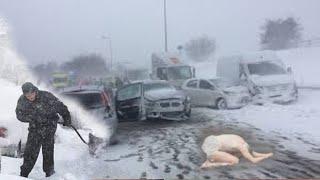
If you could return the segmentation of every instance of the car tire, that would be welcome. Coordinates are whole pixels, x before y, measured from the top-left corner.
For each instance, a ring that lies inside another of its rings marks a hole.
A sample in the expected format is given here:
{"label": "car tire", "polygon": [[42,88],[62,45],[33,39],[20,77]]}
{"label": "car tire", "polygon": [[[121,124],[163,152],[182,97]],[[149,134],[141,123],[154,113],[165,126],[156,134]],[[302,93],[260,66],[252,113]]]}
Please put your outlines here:
{"label": "car tire", "polygon": [[217,100],[216,105],[217,109],[222,110],[228,109],[227,108],[227,103],[225,99],[223,98],[221,98]]}

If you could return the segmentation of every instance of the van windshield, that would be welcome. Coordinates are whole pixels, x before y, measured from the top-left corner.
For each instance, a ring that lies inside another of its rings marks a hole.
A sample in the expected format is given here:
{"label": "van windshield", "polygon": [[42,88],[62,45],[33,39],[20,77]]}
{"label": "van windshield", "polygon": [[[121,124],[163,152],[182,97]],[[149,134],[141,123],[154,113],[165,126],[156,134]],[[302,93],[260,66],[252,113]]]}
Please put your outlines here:
{"label": "van windshield", "polygon": [[269,75],[286,74],[286,71],[280,66],[274,63],[270,62],[257,62],[259,63],[248,64],[248,69],[250,73],[250,74],[255,75],[262,75],[260,76]]}
{"label": "van windshield", "polygon": [[188,79],[192,78],[192,74],[191,69],[189,66],[176,66],[174,67],[169,67],[168,70],[168,78],[172,80],[187,79]]}

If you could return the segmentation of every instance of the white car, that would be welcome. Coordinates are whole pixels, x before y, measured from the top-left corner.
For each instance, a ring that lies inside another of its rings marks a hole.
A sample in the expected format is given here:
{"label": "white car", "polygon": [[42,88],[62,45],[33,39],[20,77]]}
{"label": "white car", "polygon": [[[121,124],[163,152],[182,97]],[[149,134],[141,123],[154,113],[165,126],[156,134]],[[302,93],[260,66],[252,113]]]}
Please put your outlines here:
{"label": "white car", "polygon": [[248,90],[246,87],[238,85],[234,85],[232,82],[225,79],[219,78],[213,79],[190,79],[184,82],[182,86],[182,90],[191,98],[191,106],[200,106],[215,107],[218,109],[225,109],[240,108],[246,105],[250,100],[250,95]]}

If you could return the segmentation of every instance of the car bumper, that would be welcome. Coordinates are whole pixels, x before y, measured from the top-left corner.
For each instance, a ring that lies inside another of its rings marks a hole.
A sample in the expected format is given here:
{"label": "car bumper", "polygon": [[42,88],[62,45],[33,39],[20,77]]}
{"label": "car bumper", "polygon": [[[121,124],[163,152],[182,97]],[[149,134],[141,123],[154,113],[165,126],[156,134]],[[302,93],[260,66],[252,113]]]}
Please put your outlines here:
{"label": "car bumper", "polygon": [[226,98],[227,102],[227,107],[231,109],[244,107],[245,106],[251,101],[251,97],[249,95],[247,96],[231,96]]}
{"label": "car bumper", "polygon": [[282,92],[272,93],[259,94],[254,97],[254,102],[257,103],[271,102],[274,103],[288,103],[296,100],[298,96],[297,92],[293,90],[291,91],[286,91]]}
{"label": "car bumper", "polygon": [[159,108],[149,109],[147,110],[146,115],[147,118],[158,118],[168,120],[184,120],[188,119],[187,114],[189,110],[190,112],[190,104],[186,104],[188,105],[177,107]]}
{"label": "car bumper", "polygon": [[1,155],[11,157],[19,157],[19,152],[18,145],[10,145],[8,146],[2,147],[0,148],[1,154]]}
{"label": "car bumper", "polygon": [[177,120],[177,121],[189,119],[188,118],[186,115],[187,112],[183,111],[172,111],[170,112],[154,112],[148,113],[147,118],[158,118],[168,120]]}

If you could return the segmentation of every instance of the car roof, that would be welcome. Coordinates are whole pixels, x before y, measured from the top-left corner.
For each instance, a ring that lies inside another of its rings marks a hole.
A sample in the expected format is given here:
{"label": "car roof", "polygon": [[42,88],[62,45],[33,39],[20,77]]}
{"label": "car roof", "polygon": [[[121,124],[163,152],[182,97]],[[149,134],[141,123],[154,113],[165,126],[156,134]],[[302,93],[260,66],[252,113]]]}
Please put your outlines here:
{"label": "car roof", "polygon": [[135,81],[132,83],[141,83],[146,84],[161,83],[169,83],[167,81],[163,80],[138,80],[140,81]]}
{"label": "car roof", "polygon": [[59,93],[63,94],[78,93],[95,93],[104,91],[104,87],[102,86],[90,85],[86,85],[84,86],[77,86],[65,88]]}

